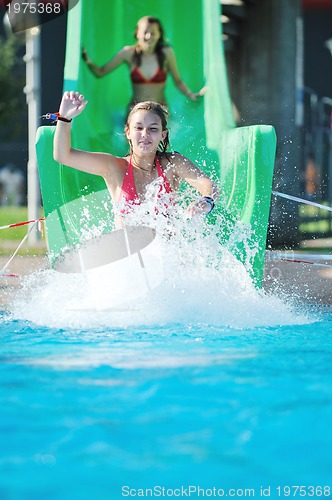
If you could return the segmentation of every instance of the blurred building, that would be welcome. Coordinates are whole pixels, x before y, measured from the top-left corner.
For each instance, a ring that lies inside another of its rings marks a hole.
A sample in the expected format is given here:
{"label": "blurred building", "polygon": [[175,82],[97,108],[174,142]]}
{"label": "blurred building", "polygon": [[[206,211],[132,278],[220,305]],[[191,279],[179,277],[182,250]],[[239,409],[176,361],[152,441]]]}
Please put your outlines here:
{"label": "blurred building", "polygon": [[[274,182],[274,190],[301,197],[314,197],[319,202],[332,205],[332,171],[331,138],[332,82],[332,56],[325,42],[332,39],[332,0],[221,0],[223,19],[223,32],[231,95],[239,115],[238,126],[260,123],[272,124],[276,129],[278,142]],[[269,241],[274,245],[292,244],[294,240],[308,237],[332,234],[330,213],[314,210],[280,198],[272,198]],[[320,218],[326,220],[322,225]],[[318,223],[313,225],[313,219]]]}
{"label": "blurred building", "polygon": [[25,204],[25,176],[21,169],[20,169],[11,163],[0,168],[0,206],[19,206]]}

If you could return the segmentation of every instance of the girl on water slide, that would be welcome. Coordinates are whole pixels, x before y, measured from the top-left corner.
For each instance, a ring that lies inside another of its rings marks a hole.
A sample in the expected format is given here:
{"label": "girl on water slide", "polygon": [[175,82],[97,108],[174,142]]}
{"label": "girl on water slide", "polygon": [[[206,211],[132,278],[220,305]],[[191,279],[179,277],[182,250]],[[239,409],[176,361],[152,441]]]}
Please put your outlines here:
{"label": "girl on water slide", "polygon": [[219,197],[219,189],[212,179],[205,175],[191,160],[177,152],[166,152],[169,144],[166,113],[163,107],[158,103],[148,101],[137,104],[129,114],[125,128],[125,133],[130,146],[130,155],[121,157],[106,153],[89,152],[71,148],[71,121],[84,110],[88,102],[83,95],[73,91],[64,93],[60,106],[54,140],[54,159],[58,162],[78,170],[103,177],[112,199],[116,213],[123,217],[145,201],[149,186],[158,180],[156,200],[166,193],[171,197],[173,192],[179,189],[181,181],[184,180],[199,192],[201,196],[187,206],[187,213],[190,217],[200,214],[207,214],[211,212]]}
{"label": "girl on water slide", "polygon": [[164,93],[167,75],[170,73],[177,88],[186,96],[191,100],[194,101],[204,93],[204,89],[196,93],[192,92],[182,80],[177,65],[175,53],[171,46],[165,44],[162,24],[159,19],[149,16],[145,16],[138,21],[135,33],[137,41],[135,45],[123,47],[111,60],[102,66],[97,66],[90,58],[85,48],[83,48],[82,56],[88,67],[95,76],[102,77],[110,73],[123,63],[125,63],[129,66],[133,92],[132,98],[127,110],[129,111],[139,102],[150,100],[161,104],[167,106]]}

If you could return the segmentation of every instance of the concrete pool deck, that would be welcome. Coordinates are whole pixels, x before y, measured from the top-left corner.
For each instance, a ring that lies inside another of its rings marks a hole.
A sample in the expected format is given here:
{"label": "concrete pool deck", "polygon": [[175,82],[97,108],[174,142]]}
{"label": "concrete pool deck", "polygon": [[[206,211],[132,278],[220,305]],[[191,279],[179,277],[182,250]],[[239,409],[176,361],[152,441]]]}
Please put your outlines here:
{"label": "concrete pool deck", "polygon": [[[306,252],[275,252],[273,251],[266,254],[263,288],[268,292],[279,293],[294,297],[297,300],[315,305],[324,305],[332,307],[332,260],[326,259],[323,255],[315,254],[311,255]],[[294,262],[304,260],[309,263]]]}
{"label": "concrete pool deck", "polygon": [[[306,252],[287,252],[271,251],[266,254],[263,288],[267,293],[275,293],[293,297],[297,300],[314,305],[324,305],[332,307],[332,260],[323,257],[328,254],[321,255],[317,254],[311,256]],[[9,309],[16,292],[21,286],[22,278],[38,270],[50,269],[49,262],[46,255],[27,256],[19,255],[14,258],[5,272],[15,274],[19,277],[10,277],[0,276],[0,310]],[[10,256],[0,256],[0,270],[6,265]],[[290,262],[284,259],[303,260],[315,263],[309,264],[298,262]]]}

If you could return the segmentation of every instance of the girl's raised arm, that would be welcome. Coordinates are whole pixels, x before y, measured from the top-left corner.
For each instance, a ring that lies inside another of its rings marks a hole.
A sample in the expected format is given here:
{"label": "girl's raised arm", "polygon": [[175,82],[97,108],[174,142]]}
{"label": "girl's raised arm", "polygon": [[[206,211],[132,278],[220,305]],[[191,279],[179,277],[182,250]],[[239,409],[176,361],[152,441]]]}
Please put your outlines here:
{"label": "girl's raised arm", "polygon": [[82,112],[85,108],[88,101],[84,99],[83,95],[77,92],[72,91],[70,92],[65,92],[61,101],[54,139],[54,159],[60,163],[85,172],[97,175],[105,176],[107,172],[112,155],[104,153],[96,153],[88,152],[72,148],[70,135],[71,129],[71,120]]}

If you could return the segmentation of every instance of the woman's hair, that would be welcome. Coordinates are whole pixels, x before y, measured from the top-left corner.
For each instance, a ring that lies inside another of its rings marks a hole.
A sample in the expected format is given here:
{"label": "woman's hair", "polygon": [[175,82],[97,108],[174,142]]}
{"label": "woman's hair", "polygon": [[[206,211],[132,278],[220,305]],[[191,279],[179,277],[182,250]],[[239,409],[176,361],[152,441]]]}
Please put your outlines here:
{"label": "woman's hair", "polygon": [[[155,52],[157,57],[158,63],[160,68],[163,69],[164,61],[165,57],[163,51],[163,47],[165,47],[164,32],[161,22],[158,18],[151,16],[144,16],[138,20],[135,31],[135,37],[137,40],[137,34],[139,26],[141,22],[145,21],[149,24],[157,24],[159,28],[160,33],[160,37],[155,48]],[[135,47],[135,51],[133,57],[133,61],[136,66],[140,66],[142,54],[142,50],[138,43],[137,43]]]}
{"label": "woman's hair", "polygon": [[[166,109],[159,103],[151,101],[145,101],[139,103],[135,105],[128,115],[124,130],[126,134],[129,130],[130,122],[133,116],[136,112],[141,110],[150,111],[160,118],[162,126],[162,130],[167,132],[165,139],[161,141],[158,148],[158,152],[164,154],[169,146],[169,133],[167,125],[167,115],[168,113]],[[132,153],[132,146],[130,142],[130,153]]]}

